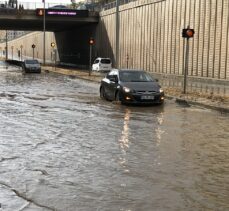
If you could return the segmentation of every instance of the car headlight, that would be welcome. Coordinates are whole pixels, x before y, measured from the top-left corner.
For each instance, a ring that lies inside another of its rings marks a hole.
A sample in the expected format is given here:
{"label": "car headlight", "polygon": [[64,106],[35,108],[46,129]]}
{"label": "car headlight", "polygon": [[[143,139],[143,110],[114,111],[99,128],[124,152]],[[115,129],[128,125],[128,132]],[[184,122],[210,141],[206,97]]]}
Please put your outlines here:
{"label": "car headlight", "polygon": [[163,93],[164,91],[161,87],[159,90],[160,93]]}
{"label": "car headlight", "polygon": [[124,92],[128,93],[131,92],[131,89],[127,87],[123,87]]}

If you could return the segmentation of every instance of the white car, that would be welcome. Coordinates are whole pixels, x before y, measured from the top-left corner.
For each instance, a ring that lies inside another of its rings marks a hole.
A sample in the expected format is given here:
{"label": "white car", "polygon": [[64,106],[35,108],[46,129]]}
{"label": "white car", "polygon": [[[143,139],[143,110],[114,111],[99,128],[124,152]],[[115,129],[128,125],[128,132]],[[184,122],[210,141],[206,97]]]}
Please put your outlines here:
{"label": "white car", "polygon": [[96,58],[92,65],[92,71],[96,71],[100,72],[99,71],[103,72],[106,71],[110,71],[112,68],[112,63],[110,58],[104,58],[98,57],[100,58]]}

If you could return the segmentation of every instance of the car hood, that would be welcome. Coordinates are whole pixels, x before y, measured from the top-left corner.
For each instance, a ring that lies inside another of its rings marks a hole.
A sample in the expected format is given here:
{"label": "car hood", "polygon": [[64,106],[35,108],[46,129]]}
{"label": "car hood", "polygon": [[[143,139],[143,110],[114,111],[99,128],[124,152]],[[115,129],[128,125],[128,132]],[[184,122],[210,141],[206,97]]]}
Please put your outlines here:
{"label": "car hood", "polygon": [[120,84],[123,88],[124,86],[136,91],[140,90],[149,91],[154,91],[158,92],[160,88],[159,84],[156,82],[121,82]]}

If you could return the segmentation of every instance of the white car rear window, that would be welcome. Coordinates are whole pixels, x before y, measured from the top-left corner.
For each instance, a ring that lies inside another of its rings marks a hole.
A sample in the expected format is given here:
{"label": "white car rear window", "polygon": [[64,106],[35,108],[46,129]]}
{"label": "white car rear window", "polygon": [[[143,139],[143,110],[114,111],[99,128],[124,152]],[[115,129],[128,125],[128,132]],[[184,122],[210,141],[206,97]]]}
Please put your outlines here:
{"label": "white car rear window", "polygon": [[101,63],[106,64],[110,64],[111,62],[111,60],[109,59],[101,59]]}

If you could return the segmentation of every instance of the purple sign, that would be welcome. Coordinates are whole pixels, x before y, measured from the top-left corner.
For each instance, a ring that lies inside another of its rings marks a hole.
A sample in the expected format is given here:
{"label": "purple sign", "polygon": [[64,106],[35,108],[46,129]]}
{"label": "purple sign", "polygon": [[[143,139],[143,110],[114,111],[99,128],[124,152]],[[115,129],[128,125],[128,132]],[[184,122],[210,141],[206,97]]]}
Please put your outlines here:
{"label": "purple sign", "polygon": [[76,16],[77,14],[77,12],[67,11],[55,11],[53,10],[49,11],[48,9],[47,14],[48,15],[53,15],[57,16],[55,15],[60,16]]}
{"label": "purple sign", "polygon": [[[73,17],[88,17],[88,10],[81,10],[65,9],[46,9],[45,12],[46,15],[49,16],[54,16],[59,17],[57,16]],[[45,10],[40,8],[36,10],[36,15],[39,16],[43,16],[44,12],[44,11]]]}

